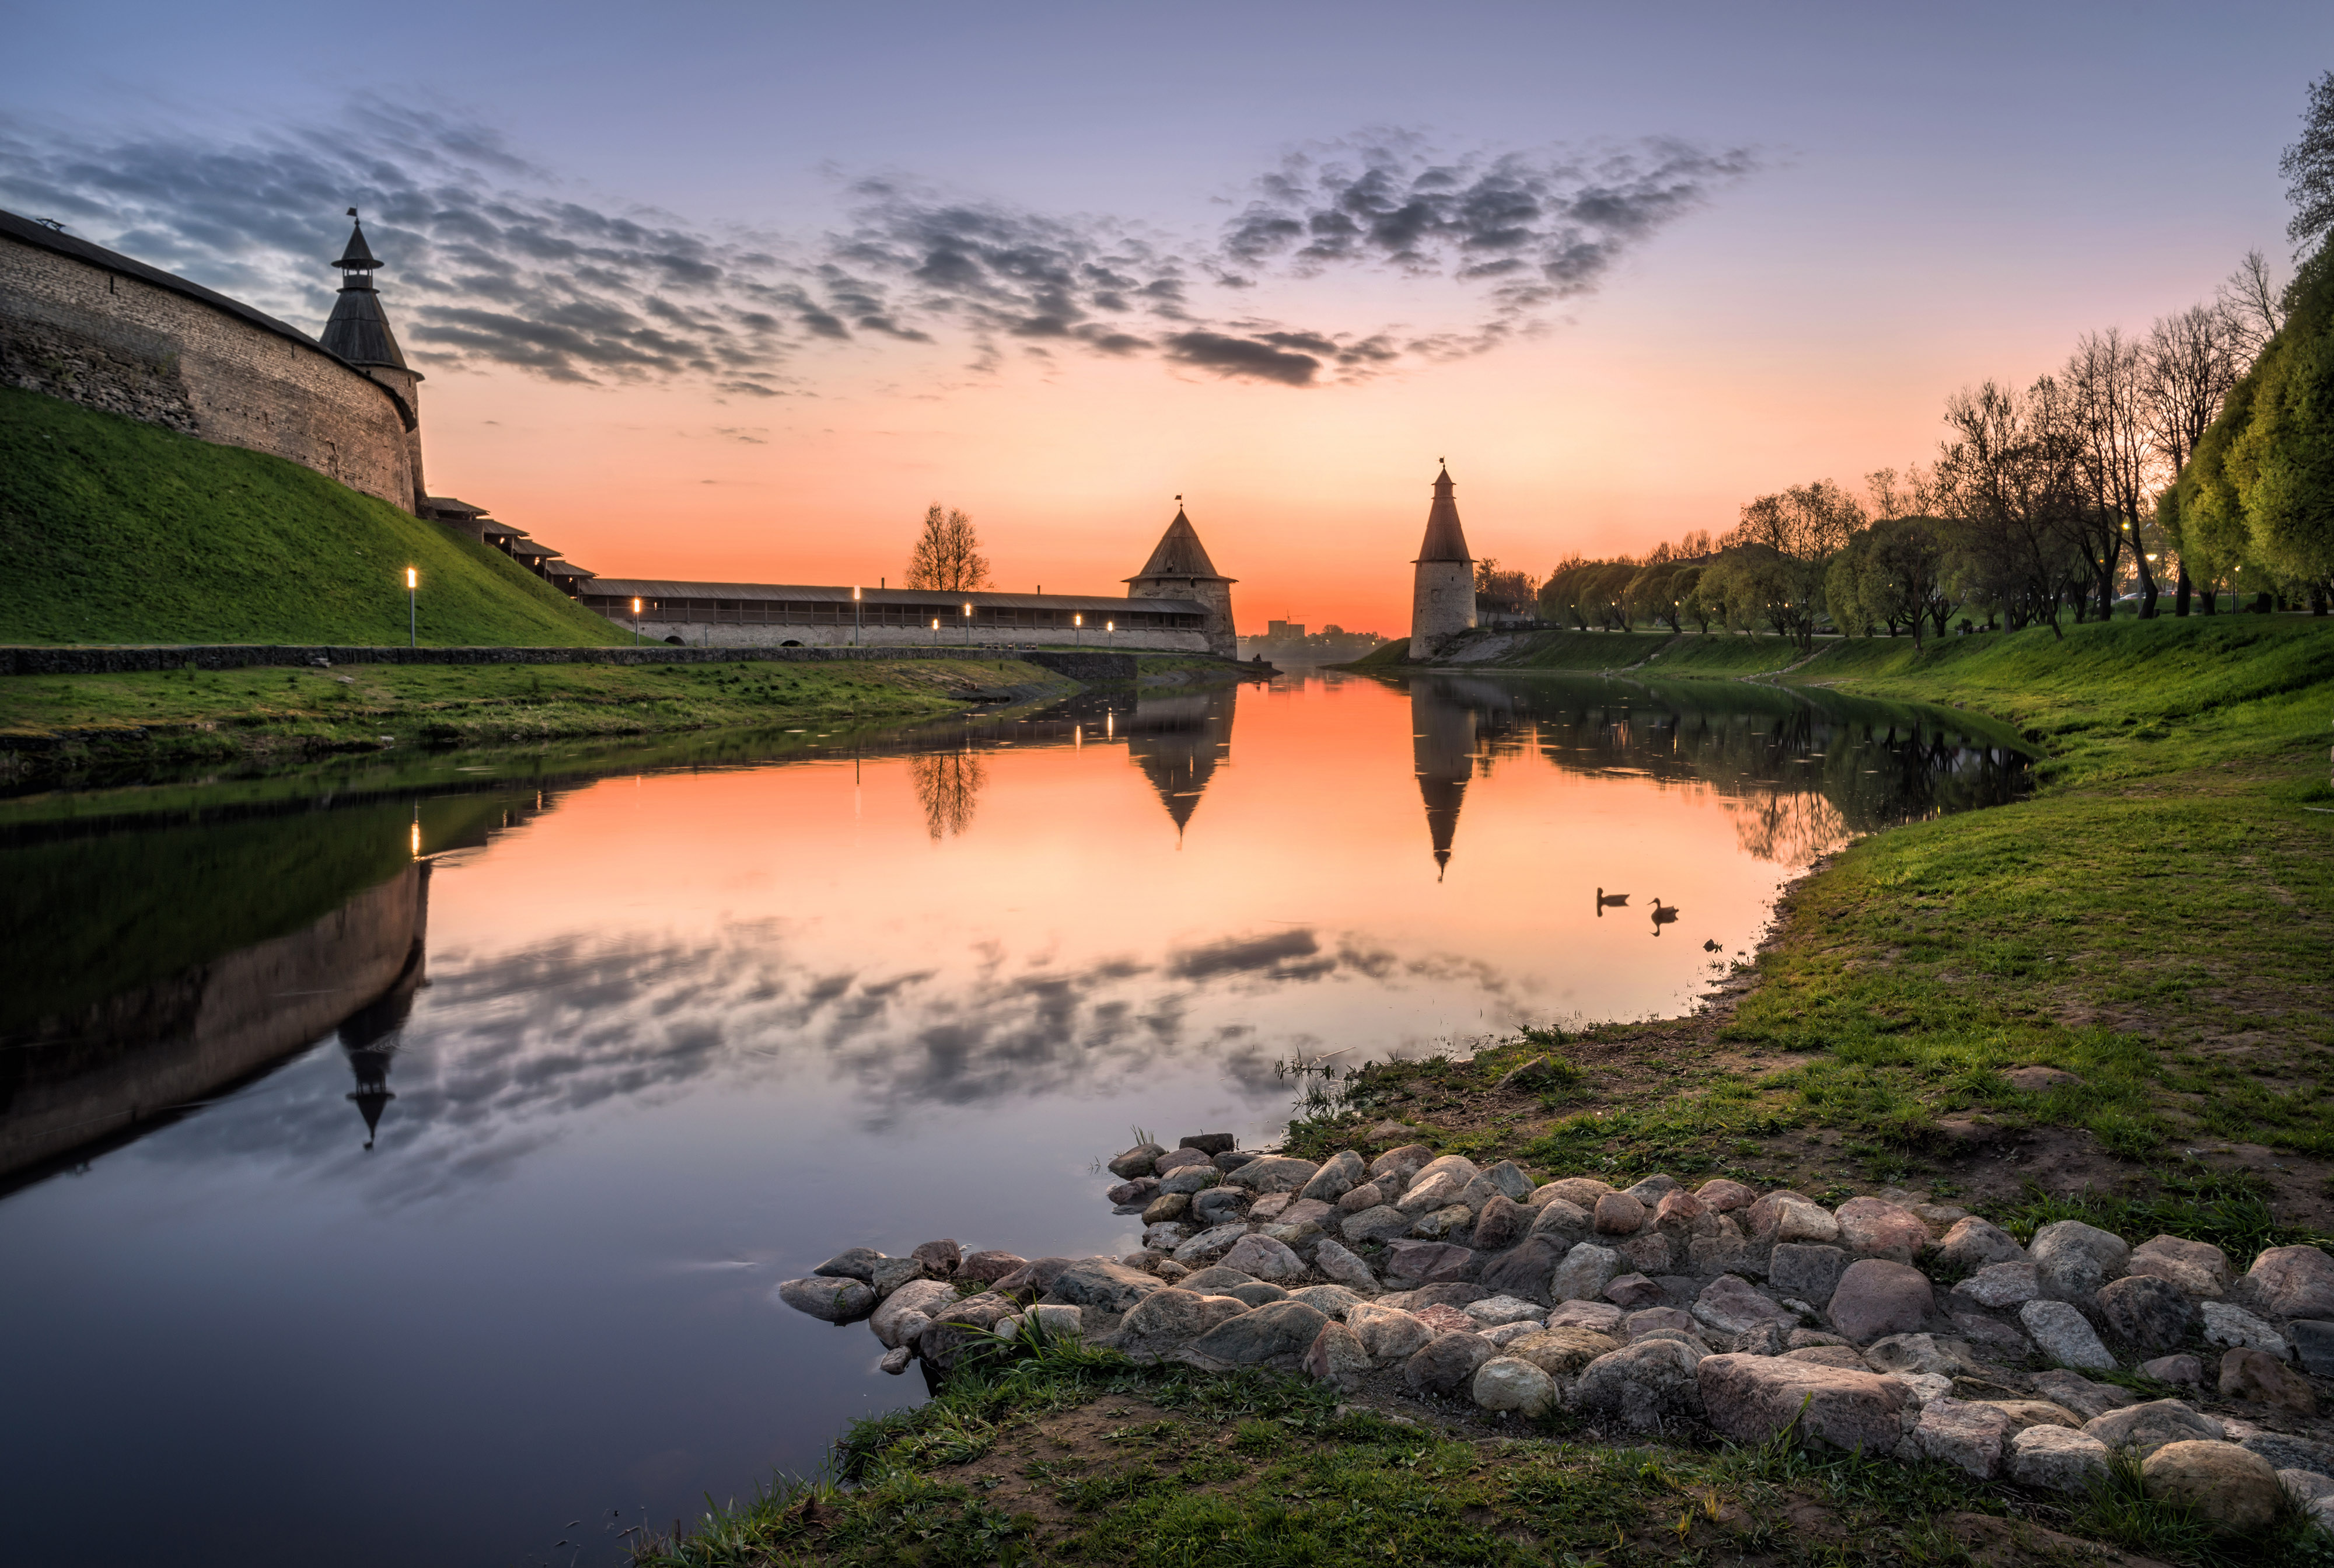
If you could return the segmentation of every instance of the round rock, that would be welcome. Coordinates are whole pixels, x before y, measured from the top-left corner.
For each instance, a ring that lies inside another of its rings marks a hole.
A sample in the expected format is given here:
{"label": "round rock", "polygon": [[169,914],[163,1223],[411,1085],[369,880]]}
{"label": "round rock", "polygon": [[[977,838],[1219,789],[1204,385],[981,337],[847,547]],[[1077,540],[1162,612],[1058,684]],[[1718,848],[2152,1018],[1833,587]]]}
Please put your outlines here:
{"label": "round rock", "polygon": [[2225,1532],[2249,1534],[2265,1530],[2278,1516],[2284,1490],[2269,1461],[2230,1442],[2185,1441],[2168,1444],[2150,1454],[2142,1465],[2142,1477],[2149,1496],[2186,1505]]}

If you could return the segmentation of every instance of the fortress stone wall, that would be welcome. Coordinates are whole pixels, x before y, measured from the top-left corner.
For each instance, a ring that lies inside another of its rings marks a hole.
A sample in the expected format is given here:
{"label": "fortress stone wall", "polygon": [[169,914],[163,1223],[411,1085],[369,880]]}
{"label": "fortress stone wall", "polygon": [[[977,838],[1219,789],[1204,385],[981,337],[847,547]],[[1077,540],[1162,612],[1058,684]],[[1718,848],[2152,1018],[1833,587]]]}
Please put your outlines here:
{"label": "fortress stone wall", "polygon": [[403,394],[323,350],[304,333],[199,286],[9,214],[0,214],[0,382],[63,398],[213,441],[281,456],[411,512],[420,496],[418,421],[409,387]]}

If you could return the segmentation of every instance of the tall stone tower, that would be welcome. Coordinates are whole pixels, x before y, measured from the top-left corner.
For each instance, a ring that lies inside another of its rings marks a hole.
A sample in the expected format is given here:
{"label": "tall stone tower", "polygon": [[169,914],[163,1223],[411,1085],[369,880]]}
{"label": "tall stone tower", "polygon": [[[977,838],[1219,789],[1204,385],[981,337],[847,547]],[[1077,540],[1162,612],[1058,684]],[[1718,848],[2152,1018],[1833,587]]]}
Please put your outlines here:
{"label": "tall stone tower", "polygon": [[1477,625],[1472,563],[1453,498],[1454,484],[1444,467],[1432,485],[1433,496],[1420,556],[1415,561],[1413,624],[1410,655],[1413,659],[1427,659],[1444,638]]}
{"label": "tall stone tower", "polygon": [[[409,367],[389,324],[371,275],[384,265],[371,253],[357,220],[341,258],[332,264],[342,272],[343,283],[320,340],[323,347],[397,393],[405,408],[414,494],[410,506],[418,511],[425,497],[418,420],[418,387],[422,375]],[[351,208],[348,215],[356,220],[358,209]]]}
{"label": "tall stone tower", "polygon": [[1204,629],[1208,651],[1228,659],[1239,656],[1230,586],[1236,581],[1217,572],[1177,498],[1180,508],[1141,572],[1127,580],[1130,598],[1193,599],[1202,605],[1206,616]]}

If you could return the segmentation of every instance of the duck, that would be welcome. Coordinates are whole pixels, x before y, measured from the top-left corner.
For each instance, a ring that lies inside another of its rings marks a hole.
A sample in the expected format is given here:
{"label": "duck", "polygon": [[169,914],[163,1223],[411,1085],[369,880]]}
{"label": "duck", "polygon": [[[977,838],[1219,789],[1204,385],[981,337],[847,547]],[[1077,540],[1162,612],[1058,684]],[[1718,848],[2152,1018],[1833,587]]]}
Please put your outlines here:
{"label": "duck", "polygon": [[1626,905],[1630,895],[1625,893],[1608,895],[1600,887],[1596,889],[1596,912],[1600,918],[1607,906],[1617,907]]}
{"label": "duck", "polygon": [[1655,934],[1659,935],[1661,926],[1676,921],[1681,914],[1679,906],[1664,906],[1655,895],[1652,911],[1652,916]]}
{"label": "duck", "polygon": [[1707,939],[1702,945],[1705,952],[1716,952],[1721,951],[1722,945],[1714,939]]}

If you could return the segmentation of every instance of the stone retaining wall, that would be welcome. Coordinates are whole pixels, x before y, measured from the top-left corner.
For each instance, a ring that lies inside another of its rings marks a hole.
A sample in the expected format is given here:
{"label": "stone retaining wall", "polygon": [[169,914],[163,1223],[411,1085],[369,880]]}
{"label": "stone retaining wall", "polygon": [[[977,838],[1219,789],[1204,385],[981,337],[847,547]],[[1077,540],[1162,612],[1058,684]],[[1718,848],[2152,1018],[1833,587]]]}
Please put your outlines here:
{"label": "stone retaining wall", "polygon": [[11,216],[0,232],[0,382],[197,436],[283,457],[411,513],[417,492],[412,406],[391,389],[324,351],[298,330],[164,272],[67,237],[27,235],[32,227]]}
{"label": "stone retaining wall", "polygon": [[[834,1323],[868,1320],[894,1372],[919,1360],[935,1375],[1067,1335],[1145,1362],[1294,1371],[1348,1391],[1470,1408],[1491,1423],[1571,1410],[1588,1437],[1776,1439],[1950,1467],[2044,1492],[2081,1493],[2121,1450],[2138,1459],[2149,1495],[2178,1500],[2223,1530],[2260,1538],[2291,1500],[2334,1524],[2334,1437],[2319,1407],[2334,1389],[2334,1258],[2314,1245],[2273,1246],[2247,1260],[2193,1238],[2124,1238],[2073,1219],[2041,1225],[2024,1242],[1976,1215],[1894,1190],[1828,1207],[1803,1195],[1716,1179],[1693,1191],[1664,1174],[1620,1188],[1589,1176],[1538,1181],[1510,1160],[1486,1167],[1413,1144],[1312,1161],[1235,1150],[1230,1134],[1201,1134],[1173,1149],[1144,1143],[1109,1161],[1116,1213],[1142,1216],[1141,1247],[1121,1257],[1037,1257],[930,1241],[905,1259],[853,1247],[776,1289],[778,1302]],[[1368,1143],[1400,1140],[1409,1129],[1388,1123]]]}

